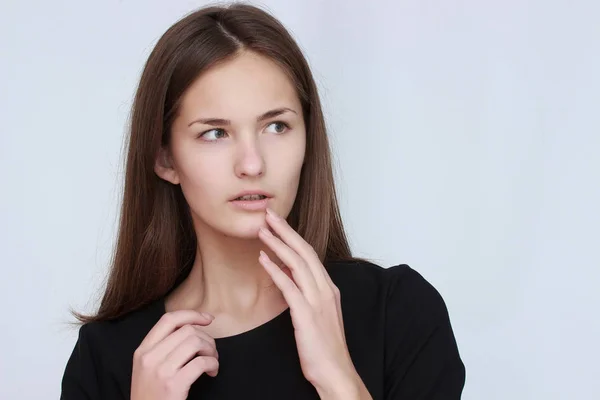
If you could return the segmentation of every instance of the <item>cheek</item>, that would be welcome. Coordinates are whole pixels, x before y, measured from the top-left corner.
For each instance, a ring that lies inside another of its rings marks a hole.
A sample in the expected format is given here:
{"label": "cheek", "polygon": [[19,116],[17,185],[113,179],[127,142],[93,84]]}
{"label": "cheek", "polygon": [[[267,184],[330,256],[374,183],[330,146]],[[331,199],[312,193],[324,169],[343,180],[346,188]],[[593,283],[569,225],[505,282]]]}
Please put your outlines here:
{"label": "cheek", "polygon": [[180,175],[181,181],[180,185],[188,203],[192,209],[198,212],[211,207],[220,201],[223,201],[222,197],[226,195],[226,188],[224,185],[227,181],[226,177],[227,169],[223,164],[224,157],[218,155],[213,153],[204,153],[193,157],[189,156],[185,158],[185,161],[180,163]]}
{"label": "cheek", "polygon": [[277,183],[282,191],[284,191],[286,196],[291,197],[292,202],[295,197],[297,188],[299,181],[304,159],[305,151],[305,144],[304,137],[301,137],[274,152],[269,164],[270,172],[277,176]]}
{"label": "cheek", "polygon": [[295,174],[297,179],[299,179],[300,174],[303,164],[305,156],[306,146],[306,135],[305,133],[298,139],[296,144],[293,149],[292,153],[289,157],[289,161],[288,161],[291,165],[291,171]]}

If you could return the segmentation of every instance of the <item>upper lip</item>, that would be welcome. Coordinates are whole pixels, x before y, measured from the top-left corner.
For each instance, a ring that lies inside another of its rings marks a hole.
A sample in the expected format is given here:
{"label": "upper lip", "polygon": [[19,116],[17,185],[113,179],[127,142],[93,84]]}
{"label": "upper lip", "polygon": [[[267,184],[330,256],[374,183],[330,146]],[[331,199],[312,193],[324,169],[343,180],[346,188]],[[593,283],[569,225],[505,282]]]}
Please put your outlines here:
{"label": "upper lip", "polygon": [[259,190],[247,190],[239,193],[233,196],[230,200],[234,200],[240,197],[248,195],[263,195],[267,197],[268,198],[273,197],[273,195],[265,191]]}

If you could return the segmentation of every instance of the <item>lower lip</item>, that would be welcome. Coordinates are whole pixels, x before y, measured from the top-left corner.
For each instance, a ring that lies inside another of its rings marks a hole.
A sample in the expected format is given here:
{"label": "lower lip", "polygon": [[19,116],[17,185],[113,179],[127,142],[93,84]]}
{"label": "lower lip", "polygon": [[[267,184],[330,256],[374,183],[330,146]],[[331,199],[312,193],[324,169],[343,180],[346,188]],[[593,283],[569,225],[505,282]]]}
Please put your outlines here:
{"label": "lower lip", "polygon": [[246,210],[266,210],[268,201],[271,198],[267,198],[259,200],[237,200],[229,201],[236,207]]}

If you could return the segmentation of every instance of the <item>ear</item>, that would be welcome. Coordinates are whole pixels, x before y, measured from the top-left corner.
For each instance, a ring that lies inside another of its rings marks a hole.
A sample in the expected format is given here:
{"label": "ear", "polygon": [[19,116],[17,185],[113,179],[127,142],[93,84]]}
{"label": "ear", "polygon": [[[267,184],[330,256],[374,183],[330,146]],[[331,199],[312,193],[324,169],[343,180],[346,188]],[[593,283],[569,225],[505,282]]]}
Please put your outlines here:
{"label": "ear", "polygon": [[164,180],[176,185],[180,183],[179,177],[177,171],[175,170],[173,161],[169,151],[167,148],[161,146],[156,158],[155,163],[154,170],[157,175]]}

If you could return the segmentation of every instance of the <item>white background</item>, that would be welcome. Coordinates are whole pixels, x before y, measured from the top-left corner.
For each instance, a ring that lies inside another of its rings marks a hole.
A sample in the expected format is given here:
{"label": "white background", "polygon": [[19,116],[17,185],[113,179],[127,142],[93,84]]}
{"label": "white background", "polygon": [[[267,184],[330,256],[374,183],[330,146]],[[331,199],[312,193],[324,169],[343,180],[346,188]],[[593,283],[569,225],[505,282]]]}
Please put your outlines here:
{"label": "white background", "polygon": [[[600,21],[600,4],[596,1],[475,1],[280,1],[265,2],[271,11],[291,30],[305,51],[321,89],[335,154],[341,206],[354,251],[387,266],[407,262],[437,287],[446,300],[468,376],[463,399],[600,399],[600,312]],[[109,0],[92,1],[3,1],[0,10],[0,170],[2,174],[0,253],[2,257],[0,355],[0,399],[58,399],[61,376],[78,332],[67,325],[69,305],[86,312],[94,310],[114,238],[119,198],[121,144],[135,86],[145,60],[158,37],[183,14],[205,3],[201,1]]]}

